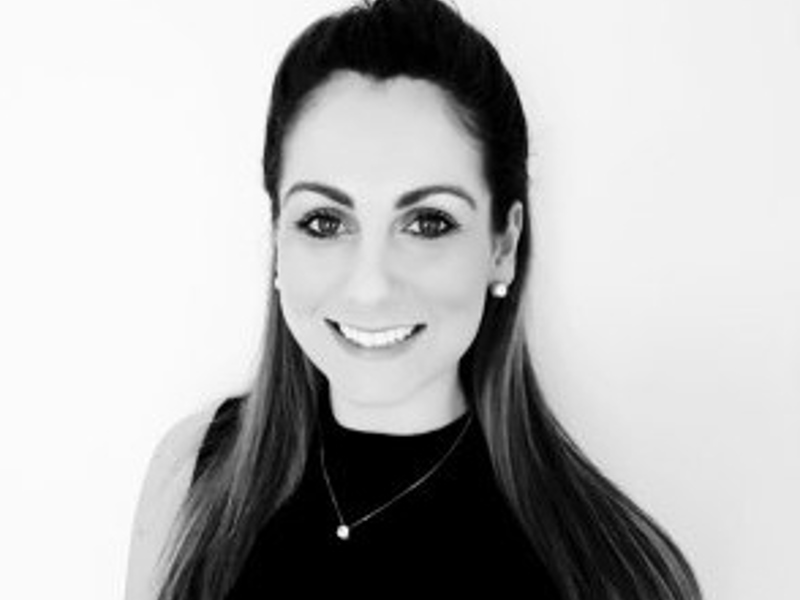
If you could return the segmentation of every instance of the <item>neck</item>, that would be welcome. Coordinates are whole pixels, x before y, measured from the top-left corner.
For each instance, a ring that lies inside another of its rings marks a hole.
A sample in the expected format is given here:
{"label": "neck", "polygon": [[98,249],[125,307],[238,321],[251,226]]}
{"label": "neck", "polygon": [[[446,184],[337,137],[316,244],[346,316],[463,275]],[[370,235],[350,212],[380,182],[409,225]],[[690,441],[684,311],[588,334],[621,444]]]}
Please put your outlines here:
{"label": "neck", "polygon": [[453,422],[465,412],[466,404],[463,392],[457,381],[448,386],[432,386],[428,389],[419,391],[412,396],[384,401],[358,399],[351,396],[345,396],[332,389],[331,394],[332,413],[337,422],[345,428],[359,431],[400,435],[408,435],[432,431]]}

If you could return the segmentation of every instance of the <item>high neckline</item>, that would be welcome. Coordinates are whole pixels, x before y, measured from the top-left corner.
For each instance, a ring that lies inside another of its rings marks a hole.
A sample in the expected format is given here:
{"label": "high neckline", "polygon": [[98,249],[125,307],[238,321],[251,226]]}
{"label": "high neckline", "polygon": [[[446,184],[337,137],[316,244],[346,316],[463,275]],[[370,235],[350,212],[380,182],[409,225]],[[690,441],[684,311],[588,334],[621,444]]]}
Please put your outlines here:
{"label": "high neckline", "polygon": [[336,420],[329,406],[325,406],[320,412],[319,443],[324,444],[326,465],[334,488],[348,519],[364,514],[389,499],[422,476],[441,459],[462,433],[464,437],[440,469],[446,472],[449,464],[457,458],[470,437],[470,410],[466,411],[445,425],[423,432],[408,434],[397,434],[349,429]]}

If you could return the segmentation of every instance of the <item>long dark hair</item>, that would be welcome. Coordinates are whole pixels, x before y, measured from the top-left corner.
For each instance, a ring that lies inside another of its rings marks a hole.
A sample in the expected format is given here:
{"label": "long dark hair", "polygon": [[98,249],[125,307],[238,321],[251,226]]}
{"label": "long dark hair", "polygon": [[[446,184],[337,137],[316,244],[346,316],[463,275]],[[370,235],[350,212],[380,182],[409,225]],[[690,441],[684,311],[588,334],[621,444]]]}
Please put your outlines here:
{"label": "long dark hair", "polygon": [[[459,375],[466,397],[482,428],[499,486],[541,560],[567,599],[606,599],[688,600],[700,598],[700,590],[689,565],[671,539],[581,453],[546,405],[532,367],[526,336],[523,302],[531,257],[530,227],[524,226],[518,243],[516,278],[504,299],[488,296],[476,339],[460,361]],[[482,146],[483,172],[492,196],[491,227],[496,234],[504,231],[509,208],[516,199],[528,208],[528,129],[516,88],[493,45],[452,8],[436,0],[374,0],[316,21],[295,40],[282,60],[273,83],[263,162],[265,186],[271,200],[273,228],[279,219],[279,188],[283,142],[312,95],[336,72],[353,71],[379,81],[399,76],[426,79],[442,88],[465,127]],[[292,493],[303,473],[318,405],[327,398],[327,381],[305,355],[286,326],[276,291],[271,287],[259,367],[235,423],[188,492],[162,557],[163,571],[159,600],[221,600],[233,584],[261,526]],[[270,284],[276,271],[272,258]]]}

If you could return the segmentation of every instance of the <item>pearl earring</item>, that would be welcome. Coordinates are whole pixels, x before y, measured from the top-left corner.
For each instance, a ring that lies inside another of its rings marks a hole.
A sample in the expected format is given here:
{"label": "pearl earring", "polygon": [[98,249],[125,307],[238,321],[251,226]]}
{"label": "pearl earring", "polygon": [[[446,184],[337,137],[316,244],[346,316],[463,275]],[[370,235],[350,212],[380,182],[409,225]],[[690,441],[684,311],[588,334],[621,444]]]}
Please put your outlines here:
{"label": "pearl earring", "polygon": [[501,282],[497,282],[491,285],[491,292],[493,296],[500,298],[504,298],[507,294],[508,288],[507,284]]}

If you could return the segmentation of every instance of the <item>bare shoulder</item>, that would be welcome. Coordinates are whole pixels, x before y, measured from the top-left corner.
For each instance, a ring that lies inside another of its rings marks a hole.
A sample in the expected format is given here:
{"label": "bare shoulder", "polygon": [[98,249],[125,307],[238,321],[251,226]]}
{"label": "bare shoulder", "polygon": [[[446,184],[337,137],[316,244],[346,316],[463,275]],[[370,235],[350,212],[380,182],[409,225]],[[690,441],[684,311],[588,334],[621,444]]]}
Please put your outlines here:
{"label": "bare shoulder", "polygon": [[190,484],[196,458],[205,433],[214,415],[217,405],[201,409],[183,418],[169,428],[157,445],[151,457],[141,489],[135,514],[129,549],[125,596],[126,600],[155,600],[157,593],[157,573],[160,555]]}

